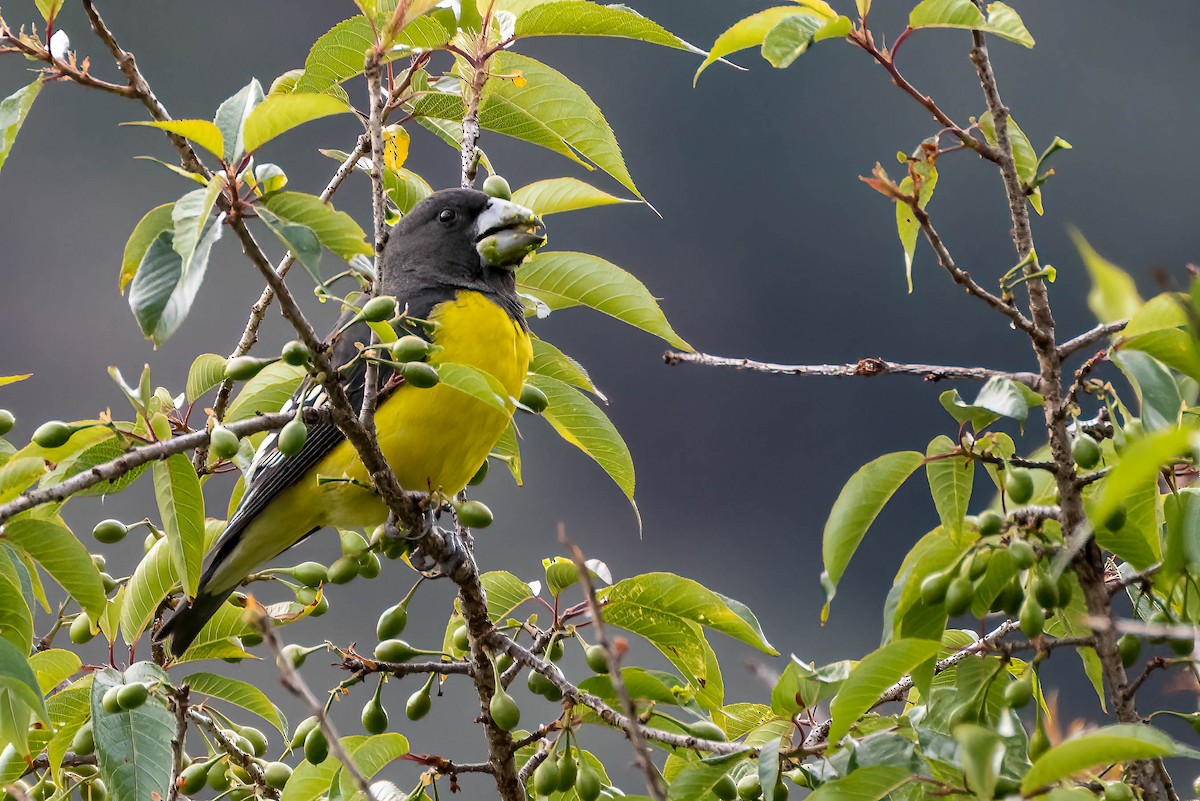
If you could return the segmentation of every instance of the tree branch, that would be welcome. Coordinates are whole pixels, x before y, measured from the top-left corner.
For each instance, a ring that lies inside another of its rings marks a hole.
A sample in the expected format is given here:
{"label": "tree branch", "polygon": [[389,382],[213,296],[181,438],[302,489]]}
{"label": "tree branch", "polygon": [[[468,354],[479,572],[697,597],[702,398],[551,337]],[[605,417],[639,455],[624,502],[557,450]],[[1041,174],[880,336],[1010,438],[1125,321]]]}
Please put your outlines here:
{"label": "tree branch", "polygon": [[1121,331],[1128,325],[1128,320],[1121,320],[1116,322],[1101,324],[1077,336],[1058,346],[1057,353],[1060,360],[1064,360],[1078,351],[1087,348],[1111,335]]}
{"label": "tree branch", "polygon": [[[273,801],[278,801],[281,793],[265,781],[262,767],[253,755],[242,750],[228,737],[224,728],[220,726],[209,716],[193,707],[187,710],[187,717],[212,738],[228,756],[230,761],[238,765],[248,773],[258,793]],[[376,801],[369,796],[370,801]]]}
{"label": "tree branch", "polygon": [[173,712],[176,719],[176,728],[175,735],[172,741],[172,761],[168,794],[168,801],[178,801],[180,794],[178,779],[182,770],[182,766],[185,749],[187,728],[189,716],[189,688],[185,683],[169,693]]}

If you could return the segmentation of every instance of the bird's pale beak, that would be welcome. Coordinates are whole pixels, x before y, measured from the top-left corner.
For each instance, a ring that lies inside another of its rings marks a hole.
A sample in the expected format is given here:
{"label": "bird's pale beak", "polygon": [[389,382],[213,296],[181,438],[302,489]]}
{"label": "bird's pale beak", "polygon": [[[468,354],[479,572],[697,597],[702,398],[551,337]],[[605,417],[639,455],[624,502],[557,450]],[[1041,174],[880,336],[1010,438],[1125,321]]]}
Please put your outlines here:
{"label": "bird's pale beak", "polygon": [[540,218],[530,210],[514,202],[493,198],[477,219],[476,248],[484,265],[502,269],[514,269],[529,255],[547,242]]}

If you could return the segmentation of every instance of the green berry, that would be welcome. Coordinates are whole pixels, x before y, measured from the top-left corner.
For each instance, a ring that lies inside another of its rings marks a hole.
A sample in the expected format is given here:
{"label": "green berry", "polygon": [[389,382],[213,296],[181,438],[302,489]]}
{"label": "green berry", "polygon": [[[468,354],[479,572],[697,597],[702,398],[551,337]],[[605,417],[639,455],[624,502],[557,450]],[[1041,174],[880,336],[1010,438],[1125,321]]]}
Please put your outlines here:
{"label": "green berry", "polygon": [[36,429],[31,439],[34,444],[45,449],[54,449],[66,444],[76,429],[61,421],[47,421]]}
{"label": "green berry", "polygon": [[1101,449],[1094,438],[1086,434],[1082,434],[1077,437],[1072,446],[1072,457],[1076,465],[1087,470],[1095,468],[1099,463],[1101,456]]}
{"label": "green berry", "polygon": [[511,200],[512,196],[511,189],[506,179],[496,174],[492,174],[487,177],[483,183],[482,187],[482,191],[491,197],[504,200]]}
{"label": "green berry", "polygon": [[602,786],[600,775],[586,763],[582,763],[575,787],[576,793],[581,801],[597,801],[601,794]]}
{"label": "green berry", "polygon": [[1121,530],[1125,525],[1127,518],[1127,509],[1122,502],[1110,513],[1102,523],[1103,528],[1115,532]]}
{"label": "green berry", "polygon": [[533,778],[535,791],[538,796],[549,796],[557,791],[560,777],[557,761],[552,756],[543,761],[534,772]]}
{"label": "green berry", "polygon": [[209,787],[213,790],[219,792],[223,792],[229,789],[232,784],[232,776],[225,763],[218,762],[211,767],[207,772],[206,781]]}
{"label": "green berry", "polygon": [[296,727],[289,747],[293,749],[301,748],[307,736],[318,724],[318,719],[314,716],[310,716],[304,720]]}
{"label": "green berry", "polygon": [[702,739],[722,742],[726,740],[726,734],[718,725],[710,721],[704,720],[691,724],[687,727],[690,734],[695,737]]}
{"label": "green berry", "polygon": [[361,713],[361,722],[364,729],[369,735],[376,735],[384,733],[388,726],[388,714],[377,697],[373,697],[364,706]]}
{"label": "green berry", "polygon": [[1059,603],[1059,595],[1057,582],[1043,574],[1037,576],[1034,582],[1034,596],[1039,604],[1045,608],[1053,609],[1058,607]]}
{"label": "green berry", "polygon": [[1072,574],[1068,571],[1064,570],[1060,575],[1056,583],[1058,594],[1058,606],[1065,607],[1069,604],[1074,593],[1074,588],[1075,584],[1072,580]]}
{"label": "green berry", "polygon": [[1005,486],[1006,493],[1012,502],[1018,505],[1026,504],[1031,500],[1034,490],[1034,485],[1032,477],[1028,470],[1017,468],[1009,468],[1006,475]]}
{"label": "green berry", "polygon": [[456,505],[455,512],[460,522],[468,528],[484,528],[491,524],[494,518],[490,509],[480,501],[468,500]]}
{"label": "green berry", "polygon": [[789,793],[789,788],[782,782],[782,777],[778,777],[774,789],[774,793],[773,798],[777,801],[787,801]]}
{"label": "green berry", "polygon": [[293,456],[301,452],[307,439],[307,429],[303,421],[297,417],[286,424],[281,430],[278,436],[276,446],[279,452],[285,456]]}
{"label": "green berry", "polygon": [[305,758],[310,764],[317,765],[325,761],[329,754],[329,743],[324,733],[318,725],[309,732],[304,741],[304,750]]}
{"label": "green berry", "polygon": [[98,553],[90,555],[93,564],[97,570],[102,571],[106,568],[107,561],[105,556]]}
{"label": "green berry", "polygon": [[578,771],[579,765],[568,748],[561,756],[558,762],[559,781],[557,788],[559,792],[567,792],[574,788],[578,777]]}
{"label": "green berry", "polygon": [[316,600],[316,603],[309,616],[316,618],[323,616],[329,610],[329,601],[326,595],[322,594],[320,598]]}
{"label": "green berry", "polygon": [[562,638],[555,636],[551,641],[546,652],[547,658],[553,662],[557,662],[561,660],[564,655],[565,648]]}
{"label": "green berry", "polygon": [[961,577],[957,577],[951,581],[947,589],[945,599],[945,608],[948,615],[954,617],[964,613],[971,605],[974,594],[974,587],[968,579]]}
{"label": "green berry", "polygon": [[468,486],[477,486],[483,483],[487,475],[489,468],[489,460],[485,459],[480,467],[468,482]]}
{"label": "green berry", "polygon": [[1135,796],[1132,789],[1129,785],[1122,782],[1110,782],[1105,785],[1103,796],[1106,801],[1134,801]]}
{"label": "green berry", "polygon": [[99,542],[103,544],[114,544],[122,540],[128,532],[128,528],[125,524],[118,520],[112,519],[106,519],[97,524],[93,530],[93,537]]}
{"label": "green berry", "polygon": [[328,580],[328,572],[325,566],[317,562],[309,561],[296,565],[292,570],[292,574],[294,578],[307,588],[317,588],[323,583]]}
{"label": "green berry", "polygon": [[1035,549],[1026,540],[1013,540],[1009,547],[1009,551],[1013,558],[1015,566],[1020,570],[1028,569],[1036,563],[1037,559],[1037,555]]}
{"label": "green berry", "polygon": [[551,700],[558,700],[553,697],[556,692],[561,699],[561,692],[547,677],[536,671],[530,670],[526,683],[527,688],[531,693],[545,697]]}
{"label": "green berry", "polygon": [[457,628],[453,633],[451,639],[452,645],[456,651],[463,652],[469,651],[470,647],[470,643],[468,627],[464,625]]}
{"label": "green berry", "polygon": [[292,340],[285,345],[281,352],[281,358],[287,364],[294,366],[302,366],[308,362],[310,357],[310,352],[307,346],[302,342],[298,340]]}
{"label": "green berry", "polygon": [[1017,614],[1024,600],[1025,594],[1024,590],[1015,578],[1007,584],[1000,592],[997,598],[996,603],[997,607],[1006,614],[1011,616]]}
{"label": "green berry", "polygon": [[439,383],[440,377],[435,368],[427,363],[414,361],[404,364],[400,372],[406,383],[416,388],[423,389],[431,388]]}
{"label": "green berry", "polygon": [[974,553],[969,560],[964,563],[969,578],[973,581],[977,580],[983,576],[986,570],[991,557],[991,550],[981,550]]}
{"label": "green berry", "polygon": [[0,436],[8,434],[12,429],[15,424],[15,417],[9,410],[0,409]]}
{"label": "green berry", "polygon": [[737,784],[728,774],[724,774],[712,788],[713,794],[721,801],[732,801],[738,797],[737,788]]}
{"label": "green berry", "polygon": [[402,602],[385,610],[378,619],[376,630],[377,637],[380,641],[398,637],[404,631],[407,621],[407,606]]}
{"label": "green berry", "polygon": [[92,622],[86,612],[80,612],[73,621],[69,629],[69,638],[72,643],[80,645],[87,643],[96,635],[93,629]]}
{"label": "green berry", "polygon": [[1123,666],[1127,668],[1131,667],[1139,658],[1141,651],[1141,640],[1136,636],[1132,634],[1125,634],[1120,637],[1117,644]]}
{"label": "green berry", "polygon": [[405,641],[393,638],[381,642],[374,648],[374,656],[378,661],[392,663],[401,663],[409,661],[420,653]]}
{"label": "green berry", "polygon": [[504,691],[498,687],[489,704],[489,714],[496,726],[509,732],[518,726],[520,719],[520,709],[514,700]]}
{"label": "green berry", "polygon": [[294,644],[288,644],[281,649],[281,656],[294,668],[299,668],[303,666],[307,656],[305,649],[298,645]]}
{"label": "green berry", "polygon": [[432,704],[430,692],[430,683],[412,694],[407,700],[405,708],[406,717],[413,722],[421,719],[429,713]]}
{"label": "green berry", "polygon": [[1042,606],[1033,595],[1027,595],[1021,607],[1019,614],[1019,628],[1025,636],[1032,639],[1042,634],[1046,620],[1045,614]]}
{"label": "green berry", "polygon": [[377,554],[369,552],[356,557],[359,563],[359,575],[365,579],[373,579],[379,576],[381,571],[381,563]]}
{"label": "green berry", "polygon": [[71,750],[78,755],[88,755],[94,752],[95,746],[92,721],[88,720],[77,731],[72,741]]}
{"label": "green berry", "polygon": [[385,295],[372,298],[361,308],[360,318],[368,322],[385,322],[395,315],[397,307],[396,298]]}
{"label": "green berry", "polygon": [[603,674],[607,674],[610,670],[605,650],[600,645],[591,645],[585,651],[585,660],[588,666],[594,673]]}
{"label": "green berry", "polygon": [[217,459],[226,460],[233,458],[238,453],[240,446],[240,438],[225,426],[215,426],[210,435],[210,451]]}
{"label": "green berry", "polygon": [[101,571],[100,576],[104,590],[106,594],[113,591],[117,585],[117,580],[109,574]]}
{"label": "green berry", "polygon": [[1183,637],[1181,638],[1172,638],[1168,640],[1168,644],[1173,653],[1179,656],[1187,656],[1193,653],[1195,646],[1195,641],[1189,637]]}
{"label": "green berry", "polygon": [[237,381],[245,381],[253,378],[274,360],[269,359],[263,359],[247,356],[242,356],[227,360],[225,367],[225,378]]}
{"label": "green berry", "polygon": [[360,567],[357,560],[352,556],[344,556],[337,559],[329,568],[328,574],[330,582],[336,584],[344,584],[348,583],[358,576]]}
{"label": "green berry", "polygon": [[356,556],[363,553],[369,549],[369,542],[357,531],[347,530],[339,531],[339,539],[343,555],[352,556]]}
{"label": "green berry", "polygon": [[1034,690],[1032,670],[1028,670],[1021,678],[1011,682],[1005,687],[1004,696],[1007,705],[1014,708],[1022,708],[1028,705],[1032,699]]}
{"label": "green berry", "polygon": [[208,773],[208,767],[202,763],[196,763],[184,769],[180,774],[176,783],[182,795],[191,796],[198,794],[205,785]]}
{"label": "green berry", "polygon": [[920,593],[923,602],[931,605],[941,603],[944,599],[949,586],[953,578],[951,572],[937,572],[927,576],[920,585]]}
{"label": "green berry", "polygon": [[428,354],[431,346],[429,342],[420,336],[412,335],[406,335],[398,339],[389,346],[390,353],[394,361],[403,363],[423,361]]}
{"label": "green berry", "polygon": [[139,707],[146,702],[149,696],[149,690],[147,686],[140,682],[136,682],[118,687],[117,701],[120,707],[125,710],[131,710]]}
{"label": "green berry", "polygon": [[737,796],[745,801],[754,801],[762,796],[762,792],[760,779],[756,773],[751,773],[742,777],[737,783]]}
{"label": "green berry", "polygon": [[241,737],[248,741],[250,748],[245,750],[257,757],[261,757],[266,753],[269,744],[267,738],[263,732],[255,727],[247,726],[243,726],[238,731]]}
{"label": "green berry", "polygon": [[545,410],[549,404],[549,400],[545,393],[539,388],[529,384],[525,384],[522,389],[520,396],[520,403],[535,413],[539,414]]}
{"label": "green berry", "polygon": [[285,763],[281,762],[270,762],[263,769],[264,779],[269,786],[279,790],[283,789],[293,773],[292,768]]}
{"label": "green berry", "polygon": [[122,710],[118,700],[118,693],[121,686],[114,686],[105,691],[102,697],[102,707],[105,712],[111,714],[117,714]]}
{"label": "green berry", "polygon": [[999,533],[1004,525],[1004,519],[1002,515],[993,510],[986,510],[977,516],[977,528],[981,536],[991,536]]}

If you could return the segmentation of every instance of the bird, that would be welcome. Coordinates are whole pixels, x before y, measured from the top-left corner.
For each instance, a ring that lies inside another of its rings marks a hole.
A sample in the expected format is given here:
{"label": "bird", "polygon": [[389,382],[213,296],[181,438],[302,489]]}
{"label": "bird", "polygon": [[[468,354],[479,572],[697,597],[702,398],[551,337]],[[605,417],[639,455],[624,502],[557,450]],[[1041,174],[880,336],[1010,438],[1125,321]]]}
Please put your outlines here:
{"label": "bird", "polygon": [[[436,191],[415,205],[390,231],[381,256],[382,294],[396,297],[401,327],[409,320],[408,330],[431,341],[430,365],[453,361],[491,374],[507,392],[504,411],[441,383],[427,389],[408,385],[392,366],[378,364],[375,422],[379,447],[404,490],[453,496],[466,487],[509,424],[533,354],[523,304],[516,288],[515,268],[546,241],[540,218],[520,204],[468,188]],[[170,638],[170,652],[179,657],[248,574],[321,528],[366,529],[386,522],[388,508],[372,490],[370,479],[353,446],[335,425],[325,422],[310,425],[302,450],[287,457],[279,452],[274,434],[260,446],[246,478],[244,495],[208,554],[196,597],[184,600],[156,636],[158,642]],[[343,386],[356,409],[362,401],[367,370],[359,349],[372,341],[367,323],[351,322],[355,309],[348,309],[332,338],[332,361],[343,370]],[[301,410],[329,402],[321,386],[309,378],[285,407]],[[318,482],[319,476],[350,479]]]}

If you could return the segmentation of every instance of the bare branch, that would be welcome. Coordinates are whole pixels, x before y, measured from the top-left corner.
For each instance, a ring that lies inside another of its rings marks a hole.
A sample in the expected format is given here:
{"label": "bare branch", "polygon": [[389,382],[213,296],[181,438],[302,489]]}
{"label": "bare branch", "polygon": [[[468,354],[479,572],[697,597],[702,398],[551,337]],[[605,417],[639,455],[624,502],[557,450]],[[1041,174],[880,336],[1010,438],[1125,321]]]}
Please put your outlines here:
{"label": "bare branch", "polygon": [[172,761],[168,794],[168,801],[178,801],[180,794],[178,780],[181,773],[186,741],[186,737],[189,715],[189,696],[190,688],[185,683],[169,693],[170,703],[176,719],[176,728],[175,735],[172,741]]}
{"label": "bare branch", "polygon": [[1127,319],[1114,322],[1102,324],[1071,339],[1057,347],[1057,353],[1060,360],[1064,360],[1076,352],[1087,348],[1113,334],[1122,331],[1128,323]]}
{"label": "bare branch", "polygon": [[[230,762],[237,764],[248,773],[257,790],[263,797],[277,801],[280,797],[280,792],[267,783],[263,774],[263,768],[252,754],[244,751],[226,734],[226,730],[218,724],[208,715],[191,706],[187,711],[188,718],[209,735],[229,757]],[[376,800],[367,795],[370,801]]]}

